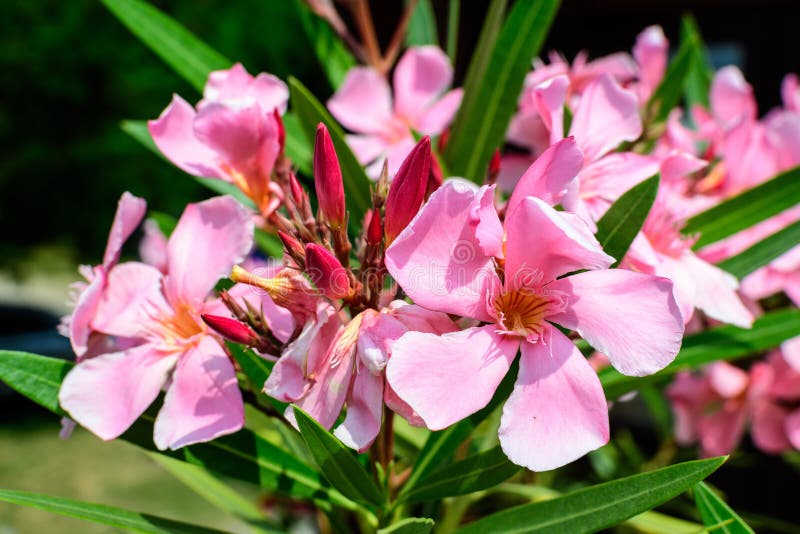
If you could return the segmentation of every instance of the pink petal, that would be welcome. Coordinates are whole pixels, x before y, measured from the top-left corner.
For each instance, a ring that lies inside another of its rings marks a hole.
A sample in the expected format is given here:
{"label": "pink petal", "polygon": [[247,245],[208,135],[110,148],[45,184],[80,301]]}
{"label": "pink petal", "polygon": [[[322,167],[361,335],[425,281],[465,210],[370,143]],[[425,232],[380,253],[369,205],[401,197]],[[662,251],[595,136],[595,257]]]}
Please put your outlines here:
{"label": "pink petal", "polygon": [[109,269],[118,262],[121,249],[123,245],[139,224],[144,216],[146,209],[146,201],[125,191],[120,199],[118,205],[114,220],[111,227],[103,261],[103,268]]}
{"label": "pink petal", "polygon": [[164,404],[157,417],[154,428],[154,442],[160,450],[169,448],[174,450],[194,443],[210,441],[220,436],[239,431],[244,423],[244,407],[234,368],[221,346],[209,336],[203,336],[197,345],[180,355],[172,380],[164,400]]}
{"label": "pink petal", "polygon": [[515,288],[537,280],[541,283],[547,283],[562,275],[581,269],[604,269],[613,263],[614,259],[603,252],[600,245],[583,222],[573,215],[565,212],[558,212],[543,200],[533,197],[526,197],[506,219],[506,287]]}
{"label": "pink petal", "polygon": [[546,471],[562,466],[607,443],[609,436],[609,425],[606,399],[597,375],[587,361],[570,340],[555,328],[549,328],[549,341],[534,344],[523,341],[518,378],[513,391],[504,406],[499,431],[500,444],[511,461],[534,471]]}
{"label": "pink petal", "polygon": [[654,25],[646,28],[638,35],[633,50],[633,55],[639,68],[639,78],[645,90],[643,96],[648,99],[655,88],[660,84],[666,70],[668,47],[668,42],[661,27]]}
{"label": "pink petal", "polygon": [[386,368],[387,380],[399,398],[406,402],[424,421],[427,427],[432,430],[442,429],[487,406],[515,357],[519,341],[515,338],[498,334],[494,325],[485,325],[439,336],[420,332],[408,332],[392,345],[392,355]]}
{"label": "pink petal", "polygon": [[222,177],[218,168],[214,151],[196,138],[194,133],[193,124],[196,114],[194,108],[178,95],[174,95],[171,103],[162,113],[159,118],[148,122],[148,128],[153,141],[162,153],[174,164],[189,174],[206,177]]}
{"label": "pink petal", "polygon": [[288,86],[278,78],[268,73],[261,73],[256,77],[251,76],[240,63],[236,63],[230,69],[211,72],[204,90],[204,100],[198,104],[198,108],[215,101],[230,104],[242,103],[244,105],[248,105],[253,102],[257,103],[263,112],[268,113],[277,108],[281,113],[285,112],[289,96]]}
{"label": "pink petal", "polygon": [[553,78],[536,87],[534,91],[534,101],[539,114],[545,126],[550,132],[550,141],[553,145],[564,137],[564,106],[566,102],[567,92],[570,85],[569,78],[565,75],[561,75]]}
{"label": "pink petal", "polygon": [[373,69],[368,67],[356,67],[349,70],[342,85],[327,103],[328,108],[333,116],[343,125],[350,130],[357,133],[374,134],[384,132],[393,115],[391,93],[386,79]]}
{"label": "pink petal", "polygon": [[787,110],[794,111],[800,111],[800,84],[797,75],[793,73],[789,73],[783,78],[781,86],[781,95],[784,106]]}
{"label": "pink petal", "polygon": [[558,280],[546,287],[552,291],[563,291],[567,297],[566,310],[550,319],[564,327],[575,330],[595,348],[608,356],[613,366],[625,375],[642,376],[654,373],[668,365],[674,358],[680,348],[684,331],[683,319],[672,294],[672,282],[667,279],[620,269],[584,272]]}
{"label": "pink petal", "polygon": [[795,410],[785,419],[785,433],[790,442],[791,446],[795,449],[800,450],[800,410]]}
{"label": "pink petal", "polygon": [[395,110],[397,114],[412,123],[416,123],[423,112],[452,84],[453,70],[448,58],[442,50],[435,46],[423,46],[408,49],[399,60],[395,69],[393,80],[395,101]]}
{"label": "pink petal", "polygon": [[744,393],[749,383],[749,378],[747,373],[739,368],[722,361],[718,361],[709,366],[708,371],[709,382],[714,391],[724,398],[734,398]]}
{"label": "pink petal", "polygon": [[162,272],[166,272],[167,266],[167,238],[161,231],[157,223],[151,219],[147,219],[143,226],[144,236],[139,246],[139,254],[143,262],[154,267]]}
{"label": "pink petal", "polygon": [[783,357],[789,366],[796,372],[800,372],[800,337],[794,337],[782,343],[781,350]]}
{"label": "pink petal", "polygon": [[581,171],[583,164],[583,156],[573,137],[559,141],[540,155],[521,177],[507,204],[506,213],[511,214],[525,197],[532,196],[539,198],[552,205],[560,203],[566,191],[567,184],[576,178]]}
{"label": "pink petal", "polygon": [[681,257],[681,262],[696,284],[695,306],[711,318],[748,329],[752,324],[753,318],[751,313],[744,305],[736,292],[739,283],[733,276],[699,258],[693,253],[689,251]]}
{"label": "pink petal", "polygon": [[197,139],[216,152],[218,158],[228,166],[243,171],[256,160],[264,143],[272,143],[275,154],[279,150],[277,129],[272,127],[272,122],[268,120],[259,107],[255,104],[241,108],[235,108],[217,103],[211,103],[198,112],[193,124],[194,132]]}
{"label": "pink petal", "polygon": [[113,439],[125,432],[136,419],[142,414],[158,395],[167,378],[169,371],[176,362],[176,357],[156,351],[152,345],[144,344],[126,351],[100,355],[83,361],[74,367],[64,379],[59,394],[60,404],[74,420],[105,440]]}
{"label": "pink petal", "polygon": [[152,325],[161,319],[173,315],[173,310],[165,300],[162,291],[162,273],[151,266],[137,262],[127,262],[118,265],[112,269],[108,275],[107,286],[97,307],[95,316],[92,322],[93,329],[111,335],[134,338],[144,335],[152,330]]}
{"label": "pink petal", "polygon": [[438,334],[442,334],[456,331],[458,329],[455,323],[451,320],[447,314],[432,311],[420,306],[409,304],[404,301],[397,300],[390,303],[390,307],[393,311],[393,316],[409,330]]}
{"label": "pink petal", "polygon": [[787,422],[790,413],[788,409],[766,399],[761,399],[754,403],[751,426],[751,436],[756,446],[763,451],[772,454],[778,454],[790,449],[792,445],[786,432]]}
{"label": "pink petal", "polygon": [[639,114],[637,97],[631,92],[624,89],[608,74],[604,74],[587,86],[573,117],[570,132],[575,138],[584,155],[585,163],[595,161],[625,141],[633,141],[642,134],[642,126]]}
{"label": "pink petal", "polygon": [[385,153],[388,147],[386,142],[382,137],[373,135],[347,135],[346,140],[349,146],[358,160],[362,165],[366,165],[373,161],[381,155]]}
{"label": "pink petal", "polygon": [[229,275],[233,265],[242,262],[252,247],[254,224],[249,213],[238,201],[227,195],[187,206],[168,242],[168,273],[165,286],[172,302],[199,303],[203,301],[219,279]]}
{"label": "pink petal", "polygon": [[346,445],[360,452],[364,452],[374,441],[380,431],[383,407],[383,376],[373,374],[363,365],[357,364],[356,373],[351,390],[347,398],[347,410],[345,420],[334,430],[334,435]]}
{"label": "pink petal", "polygon": [[411,126],[419,133],[434,136],[440,135],[450,124],[459,108],[463,97],[463,89],[455,89],[450,91],[423,112]]}
{"label": "pink petal", "polygon": [[74,309],[68,319],[70,344],[77,357],[83,356],[88,349],[89,339],[92,330],[91,323],[95,319],[97,307],[101,299],[106,280],[106,273],[100,268],[96,268],[92,280],[81,291],[76,300]]}
{"label": "pink petal", "polygon": [[491,288],[499,283],[494,267],[492,258],[486,255],[475,236],[475,230],[479,220],[475,220],[482,196],[491,192],[486,188],[477,193],[474,186],[464,181],[454,180],[447,182],[433,193],[426,204],[386,251],[386,266],[392,276],[416,304],[434,310],[484,320],[491,320],[486,308],[486,296]]}
{"label": "pink petal", "polygon": [[[658,173],[660,165],[658,158],[629,152],[609,154],[586,165],[580,175],[580,196],[588,201],[602,204],[602,209],[595,209],[592,214],[594,221],[599,220],[610,205],[626,192],[636,185]],[[564,208],[570,211],[570,207],[565,204]]]}
{"label": "pink petal", "polygon": [[398,415],[404,418],[411,426],[420,427],[424,427],[425,423],[419,415],[404,401],[397,395],[388,383],[384,383],[384,402],[387,407]]}
{"label": "pink petal", "polygon": [[[730,454],[739,442],[743,434],[746,418],[743,402],[732,400],[724,403],[713,412],[702,415],[698,422],[698,432],[703,456],[708,457]],[[705,406],[706,412],[710,406]]]}
{"label": "pink petal", "polygon": [[710,98],[711,108],[721,127],[725,130],[729,129],[747,119],[754,119],[756,115],[756,105],[752,88],[746,81],[740,70],[734,66],[728,66],[718,70],[711,84]]}

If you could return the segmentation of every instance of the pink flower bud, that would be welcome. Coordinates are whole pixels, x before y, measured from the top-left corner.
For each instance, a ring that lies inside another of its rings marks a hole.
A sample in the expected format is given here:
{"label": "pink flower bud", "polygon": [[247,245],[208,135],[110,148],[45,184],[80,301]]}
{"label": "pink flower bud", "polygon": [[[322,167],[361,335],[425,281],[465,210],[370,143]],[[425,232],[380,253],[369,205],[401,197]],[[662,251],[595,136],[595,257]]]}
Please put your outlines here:
{"label": "pink flower bud", "polygon": [[346,270],[334,255],[324,247],[310,242],[305,248],[306,260],[306,272],[318,289],[322,291],[324,295],[332,300],[343,298],[349,295],[351,291],[350,281]]}
{"label": "pink flower bud", "polygon": [[301,206],[305,200],[305,193],[302,187],[297,179],[295,174],[293,172],[289,174],[290,187],[291,195],[293,200],[297,206]]}
{"label": "pink flower bud", "polygon": [[377,245],[381,242],[383,235],[380,212],[379,210],[375,209],[370,211],[369,221],[367,227],[366,240],[371,245]]}
{"label": "pink flower bud", "polygon": [[345,220],[345,198],[341,170],[332,140],[327,129],[324,124],[320,123],[317,128],[314,152],[314,171],[315,187],[320,210],[330,226],[337,229],[343,225]]}
{"label": "pink flower bud", "polygon": [[226,339],[238,343],[244,344],[250,346],[258,344],[259,340],[258,335],[248,326],[234,319],[221,316],[206,314],[202,314],[201,318],[209,327]]}
{"label": "pink flower bud", "polygon": [[289,234],[278,229],[278,236],[283,244],[287,254],[293,258],[303,258],[305,254],[304,248],[301,242]]}
{"label": "pink flower bud", "polygon": [[384,225],[388,245],[398,236],[418,212],[424,201],[432,163],[430,137],[426,136],[421,139],[404,160],[392,182],[387,196]]}

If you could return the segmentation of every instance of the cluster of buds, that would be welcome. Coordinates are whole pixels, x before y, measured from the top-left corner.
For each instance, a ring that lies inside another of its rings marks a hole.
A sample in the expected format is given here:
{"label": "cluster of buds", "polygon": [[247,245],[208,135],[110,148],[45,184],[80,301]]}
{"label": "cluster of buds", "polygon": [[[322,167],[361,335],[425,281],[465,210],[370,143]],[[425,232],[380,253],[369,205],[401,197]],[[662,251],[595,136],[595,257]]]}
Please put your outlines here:
{"label": "cluster of buds", "polygon": [[[313,212],[308,195],[292,172],[277,173],[278,181],[284,188],[284,212],[275,212],[271,219],[284,246],[284,268],[271,278],[260,277],[238,266],[232,270],[231,280],[264,290],[277,305],[289,309],[301,325],[313,316],[320,298],[332,301],[338,308],[347,307],[353,317],[368,308],[378,309],[381,298],[386,292],[384,285],[387,273],[384,263],[385,248],[403,231],[420,209],[428,195],[435,189],[430,137],[423,137],[408,155],[391,183],[385,168],[372,190],[372,205],[365,215],[361,231],[357,233],[350,228],[342,172],[333,142],[326,127],[319,123],[316,134],[314,157],[314,179],[318,205],[317,214]],[[271,349],[270,353],[279,353],[281,348],[255,310],[243,310],[230,298],[222,298],[241,327],[237,329],[219,318],[205,319],[209,325],[230,339],[258,349]],[[355,248],[350,238],[355,237]]]}

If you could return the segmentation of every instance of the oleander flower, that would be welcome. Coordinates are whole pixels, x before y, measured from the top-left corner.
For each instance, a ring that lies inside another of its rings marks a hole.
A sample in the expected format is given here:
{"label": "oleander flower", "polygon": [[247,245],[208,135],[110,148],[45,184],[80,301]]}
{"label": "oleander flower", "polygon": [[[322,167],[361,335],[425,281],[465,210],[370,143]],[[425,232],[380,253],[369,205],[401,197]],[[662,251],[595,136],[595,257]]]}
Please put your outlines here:
{"label": "oleander flower", "polygon": [[[386,369],[389,384],[432,430],[443,429],[487,405],[520,350],[519,372],[513,392],[505,404],[499,431],[501,447],[512,461],[536,471],[557,468],[608,442],[609,432],[606,399],[596,373],[570,339],[553,324],[574,330],[607,356],[620,372],[637,376],[653,373],[668,364],[679,350],[684,326],[672,294],[672,283],[666,279],[629,271],[605,269],[614,261],[602,249],[585,224],[573,214],[558,212],[543,200],[534,197],[512,198],[503,224],[493,206],[494,186],[477,187],[464,181],[451,180],[433,194],[417,216],[386,251],[386,268],[416,305],[487,323],[444,335],[411,331],[396,341]],[[547,154],[550,166],[540,166],[539,172],[557,174],[563,162]]]}
{"label": "oleander flower", "polygon": [[206,306],[206,300],[218,280],[229,273],[233,265],[242,261],[252,247],[253,223],[247,211],[234,198],[226,196],[188,205],[168,241],[166,274],[145,263],[129,262],[116,265],[107,272],[107,285],[90,320],[91,328],[106,335],[136,340],[135,344],[127,349],[101,354],[79,362],[64,379],[59,395],[61,405],[75,421],[107,441],[120,436],[142,414],[166,386],[166,394],[154,426],[154,442],[159,449],[174,449],[234,432],[242,427],[244,420],[243,404],[234,369],[218,337],[210,331],[200,317]]}

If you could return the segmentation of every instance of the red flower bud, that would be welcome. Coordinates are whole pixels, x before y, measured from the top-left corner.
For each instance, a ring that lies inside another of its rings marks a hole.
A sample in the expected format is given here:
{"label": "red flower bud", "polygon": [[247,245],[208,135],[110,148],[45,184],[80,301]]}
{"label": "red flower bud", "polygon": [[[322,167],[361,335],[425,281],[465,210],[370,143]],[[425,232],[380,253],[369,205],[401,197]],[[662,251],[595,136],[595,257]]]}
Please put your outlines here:
{"label": "red flower bud", "polygon": [[304,248],[301,242],[289,234],[281,230],[278,230],[278,236],[284,246],[284,248],[289,256],[293,258],[303,258],[305,254]]}
{"label": "red flower bud", "polygon": [[332,300],[343,298],[349,295],[351,291],[350,281],[346,270],[334,255],[324,247],[310,242],[305,248],[306,262],[306,272],[316,286],[324,295]]}
{"label": "red flower bud", "polygon": [[369,219],[366,236],[366,241],[371,245],[377,245],[381,242],[383,235],[380,212],[379,210],[375,209],[369,211]]}
{"label": "red flower bud", "polygon": [[494,152],[489,164],[489,173],[490,177],[496,177],[500,170],[501,162],[501,157],[500,150],[496,149]]}
{"label": "red flower bud", "polygon": [[392,182],[387,196],[384,222],[387,245],[391,243],[409,223],[423,204],[428,183],[432,159],[430,138],[426,136],[421,139],[404,160]]}
{"label": "red flower bud", "polygon": [[258,344],[259,340],[258,335],[248,326],[235,319],[219,316],[207,314],[202,314],[201,318],[209,327],[226,339],[238,343],[244,344],[250,346]]}
{"label": "red flower bud", "polygon": [[280,149],[279,154],[283,154],[285,147],[285,130],[283,122],[278,108],[274,108],[273,115],[276,121],[278,129],[278,140]]}
{"label": "red flower bud", "polygon": [[320,209],[331,228],[340,228],[345,222],[345,198],[341,170],[332,140],[327,129],[324,124],[320,123],[317,128],[314,152],[314,171],[315,187]]}
{"label": "red flower bud", "polygon": [[305,194],[303,189],[293,172],[291,172],[289,176],[290,188],[291,193],[294,203],[298,206],[302,206],[305,199]]}

